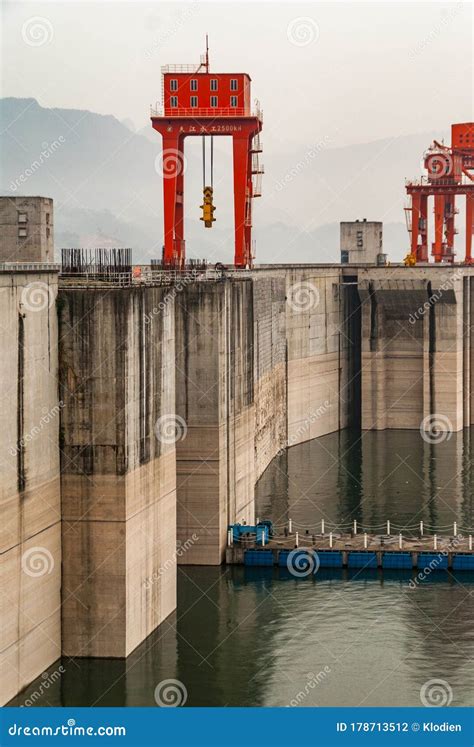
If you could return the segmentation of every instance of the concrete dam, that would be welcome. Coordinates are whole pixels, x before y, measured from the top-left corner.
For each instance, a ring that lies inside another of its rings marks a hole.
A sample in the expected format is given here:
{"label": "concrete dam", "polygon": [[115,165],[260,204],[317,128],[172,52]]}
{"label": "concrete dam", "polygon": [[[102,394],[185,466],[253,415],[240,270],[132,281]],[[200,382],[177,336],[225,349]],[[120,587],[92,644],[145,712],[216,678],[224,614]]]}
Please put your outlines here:
{"label": "concrete dam", "polygon": [[229,523],[255,523],[254,485],[274,457],[284,449],[353,425],[365,429],[420,429],[429,432],[458,431],[473,424],[474,342],[473,336],[474,268],[458,265],[273,265],[238,271],[160,271],[149,268],[137,276],[98,280],[60,275],[58,265],[5,263],[0,266],[1,298],[2,374],[9,387],[4,397],[3,457],[2,588],[5,592],[1,650],[2,682],[1,703],[6,703],[62,655],[80,657],[127,657],[176,607],[176,564],[218,565],[224,560]]}

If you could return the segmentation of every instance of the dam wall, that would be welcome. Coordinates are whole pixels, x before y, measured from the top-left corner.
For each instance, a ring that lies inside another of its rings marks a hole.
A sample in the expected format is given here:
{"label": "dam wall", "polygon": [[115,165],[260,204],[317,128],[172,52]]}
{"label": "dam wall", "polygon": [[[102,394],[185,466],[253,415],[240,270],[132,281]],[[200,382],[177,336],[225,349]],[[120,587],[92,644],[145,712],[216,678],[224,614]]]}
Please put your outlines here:
{"label": "dam wall", "polygon": [[229,524],[237,522],[250,524],[254,522],[254,485],[275,455],[291,446],[346,427],[351,409],[349,378],[350,341],[347,318],[349,314],[348,297],[338,268],[310,268],[296,269],[267,267],[254,271],[245,279],[230,277],[216,283],[200,282],[187,285],[176,299],[176,411],[178,419],[186,424],[186,437],[177,442],[178,542],[187,546],[194,535],[198,537],[178,560],[184,564],[217,564],[223,561]]}
{"label": "dam wall", "polygon": [[473,423],[474,338],[472,319],[474,276],[469,268],[440,266],[405,268],[396,267],[360,269],[358,275],[358,289],[361,300],[362,318],[362,429],[405,428],[444,431],[457,431]]}
{"label": "dam wall", "polygon": [[62,593],[62,625],[63,653],[68,656],[125,657],[174,610],[176,603],[176,526],[174,328],[174,306],[163,302],[164,292],[161,288],[112,289],[105,290],[62,289],[59,300],[60,360],[60,395],[64,404],[61,415],[61,475],[63,566]]}
{"label": "dam wall", "polygon": [[[0,272],[1,364],[7,388],[4,398],[1,546],[3,603],[0,654],[4,672],[2,702],[8,701],[62,654],[81,657],[127,657],[176,607],[177,564],[219,564],[224,560],[228,524],[255,522],[254,487],[275,455],[281,459],[283,475],[293,465],[291,445],[304,444],[311,459],[311,439],[334,433],[334,444],[345,427],[361,425],[364,430],[407,428],[434,431],[459,430],[473,424],[474,345],[472,320],[474,271],[467,267],[394,267],[305,265],[274,265],[218,277],[206,275],[148,285],[138,280],[125,287],[106,281],[99,287],[81,285],[81,279],[61,278],[58,297],[56,272],[35,270]],[[23,571],[25,553],[39,548],[50,565],[43,574],[28,574]],[[24,298],[28,287],[43,291],[40,304]],[[296,495],[291,514],[296,521],[299,501],[306,497]]]}
{"label": "dam wall", "polygon": [[61,579],[61,513],[59,467],[59,405],[57,384],[58,350],[58,332],[56,302],[58,284],[57,273],[38,264],[23,270],[0,270],[0,374],[2,383],[1,428],[0,537],[0,586],[1,590],[0,641],[0,705],[5,703],[44,671],[61,653],[60,595]]}
{"label": "dam wall", "polygon": [[255,417],[255,481],[260,477],[277,452],[286,448],[288,438],[287,427],[287,338],[286,315],[286,293],[285,278],[281,276],[273,277],[261,272],[252,278],[252,295],[254,379]]}
{"label": "dam wall", "polygon": [[349,376],[348,357],[349,343],[345,333],[346,305],[341,269],[329,268],[287,269],[286,276],[287,340],[288,350],[287,378],[288,382],[288,445],[295,445],[346,427],[348,423],[348,390]]}
{"label": "dam wall", "polygon": [[239,521],[249,523],[254,521],[254,493],[255,475],[254,452],[255,426],[252,285],[248,280],[237,280],[232,282],[194,283],[184,288],[176,301],[176,414],[187,434],[176,443],[177,501],[177,530],[178,544],[188,547],[178,560],[186,564],[218,564],[222,562],[227,541],[228,522]]}

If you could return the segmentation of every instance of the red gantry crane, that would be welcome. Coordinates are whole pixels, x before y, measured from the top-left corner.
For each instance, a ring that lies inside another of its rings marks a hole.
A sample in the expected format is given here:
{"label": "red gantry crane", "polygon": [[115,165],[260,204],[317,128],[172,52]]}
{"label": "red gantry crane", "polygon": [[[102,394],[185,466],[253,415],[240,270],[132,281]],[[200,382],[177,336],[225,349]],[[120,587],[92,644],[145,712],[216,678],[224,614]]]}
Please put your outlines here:
{"label": "red gantry crane", "polygon": [[407,182],[406,190],[411,199],[411,206],[406,208],[407,226],[411,234],[411,252],[405,260],[406,264],[414,264],[418,262],[428,262],[428,198],[434,196],[434,240],[432,244],[432,253],[435,262],[454,262],[455,215],[459,212],[456,206],[456,198],[464,195],[466,199],[466,219],[465,264],[472,264],[472,239],[474,227],[474,123],[452,124],[451,148],[435,140],[424,155],[424,164],[427,174],[417,181]]}
{"label": "red gantry crane", "polygon": [[[206,54],[202,56],[199,65],[170,65],[162,68],[162,111],[151,110],[152,127],[162,135],[163,143],[162,164],[164,211],[164,233],[163,264],[168,267],[183,268],[185,260],[184,218],[184,139],[189,136],[201,136],[203,140],[203,189],[202,220],[206,228],[211,228],[214,222],[213,185],[213,136],[231,136],[233,140],[233,161],[235,244],[235,267],[240,268],[251,267],[253,262],[251,237],[252,217],[252,199],[261,195],[261,177],[263,170],[259,163],[261,147],[259,134],[262,128],[262,113],[257,101],[255,111],[251,112],[251,79],[247,73],[210,73],[209,56],[206,37]],[[210,138],[210,179],[206,185],[206,138]]]}

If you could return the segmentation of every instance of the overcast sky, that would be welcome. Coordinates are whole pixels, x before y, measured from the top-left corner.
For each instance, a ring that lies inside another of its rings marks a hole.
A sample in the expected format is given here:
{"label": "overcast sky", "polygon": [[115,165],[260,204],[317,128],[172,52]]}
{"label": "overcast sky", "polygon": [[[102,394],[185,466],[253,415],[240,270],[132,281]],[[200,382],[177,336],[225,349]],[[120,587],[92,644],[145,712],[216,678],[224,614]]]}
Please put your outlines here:
{"label": "overcast sky", "polygon": [[333,147],[394,135],[449,128],[450,122],[472,120],[472,5],[468,3],[395,2],[350,3],[196,2],[186,3],[88,1],[76,2],[3,2],[3,96],[36,97],[42,106],[86,109],[131,120],[139,129],[148,123],[149,104],[160,99],[160,66],[165,63],[196,62],[203,51],[206,30],[210,38],[211,68],[215,71],[247,71],[253,79],[253,96],[260,98],[265,114],[265,139],[286,149],[289,137],[296,143],[312,143],[329,136]]}

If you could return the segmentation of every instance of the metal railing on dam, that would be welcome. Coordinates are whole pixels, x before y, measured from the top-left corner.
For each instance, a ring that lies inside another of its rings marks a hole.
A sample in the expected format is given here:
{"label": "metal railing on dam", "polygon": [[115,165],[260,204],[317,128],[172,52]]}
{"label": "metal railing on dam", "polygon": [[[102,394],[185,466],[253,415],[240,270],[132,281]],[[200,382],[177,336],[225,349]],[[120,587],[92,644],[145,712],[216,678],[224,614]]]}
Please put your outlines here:
{"label": "metal railing on dam", "polygon": [[223,270],[209,267],[202,269],[189,268],[181,270],[169,269],[147,269],[140,268],[140,273],[135,266],[130,272],[104,272],[96,271],[92,268],[84,272],[78,273],[61,272],[59,276],[60,286],[70,288],[105,288],[109,287],[126,288],[145,286],[168,286],[180,283],[184,285],[195,282],[218,282],[230,277],[237,279],[250,278],[251,271],[230,269]]}

